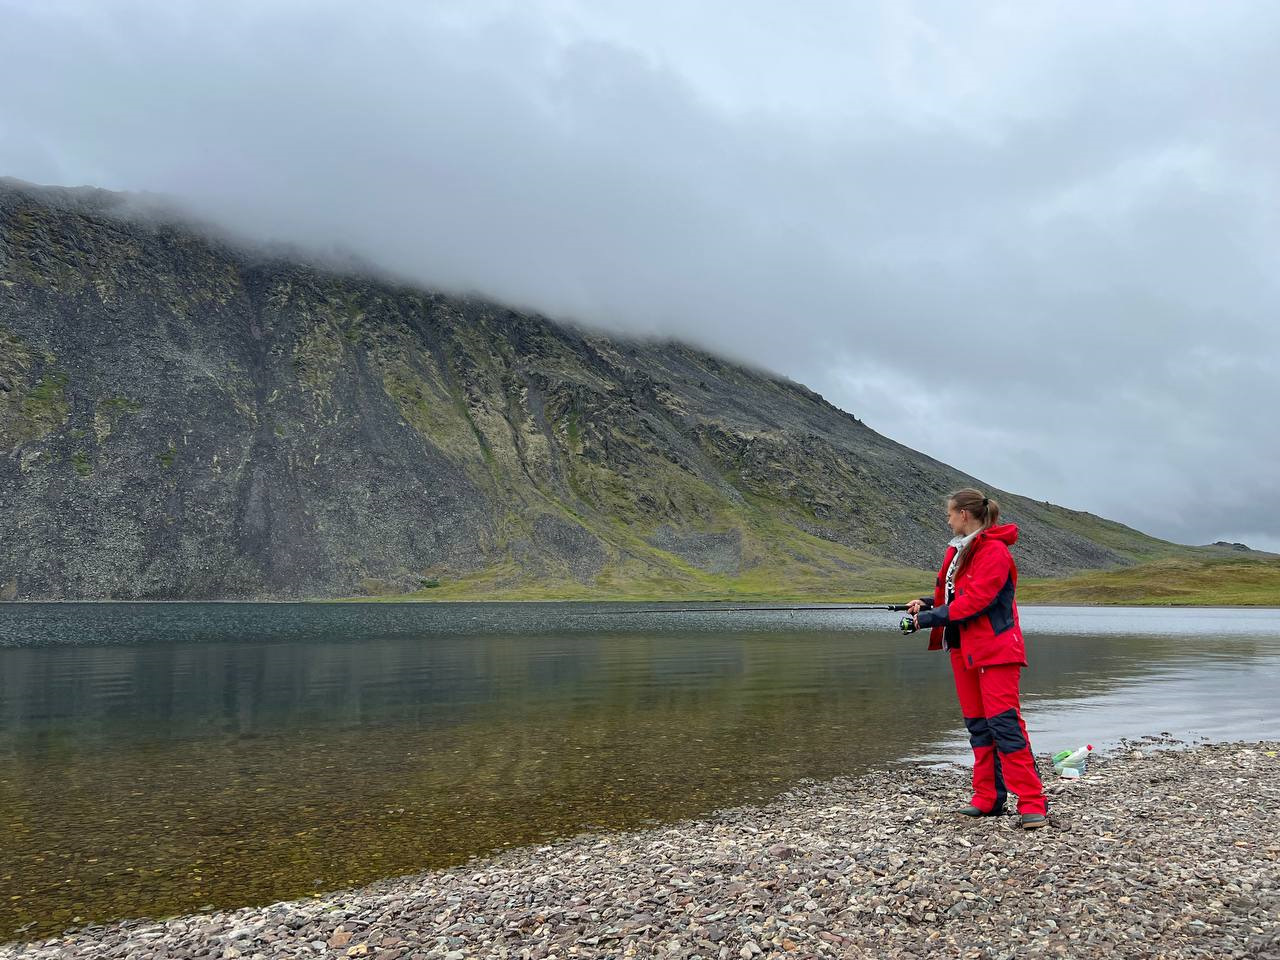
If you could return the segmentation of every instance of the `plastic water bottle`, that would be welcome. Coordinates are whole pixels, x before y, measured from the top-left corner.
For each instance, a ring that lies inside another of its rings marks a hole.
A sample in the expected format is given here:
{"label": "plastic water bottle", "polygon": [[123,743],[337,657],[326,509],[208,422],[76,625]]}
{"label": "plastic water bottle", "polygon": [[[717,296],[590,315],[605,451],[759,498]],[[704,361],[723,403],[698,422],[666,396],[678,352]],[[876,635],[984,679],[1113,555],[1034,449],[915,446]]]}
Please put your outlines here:
{"label": "plastic water bottle", "polygon": [[[1084,774],[1088,754],[1093,750],[1093,746],[1087,744],[1073,751],[1063,751],[1053,756],[1053,765],[1055,770],[1060,776],[1071,777],[1078,777]],[[1075,771],[1070,773],[1066,771]]]}

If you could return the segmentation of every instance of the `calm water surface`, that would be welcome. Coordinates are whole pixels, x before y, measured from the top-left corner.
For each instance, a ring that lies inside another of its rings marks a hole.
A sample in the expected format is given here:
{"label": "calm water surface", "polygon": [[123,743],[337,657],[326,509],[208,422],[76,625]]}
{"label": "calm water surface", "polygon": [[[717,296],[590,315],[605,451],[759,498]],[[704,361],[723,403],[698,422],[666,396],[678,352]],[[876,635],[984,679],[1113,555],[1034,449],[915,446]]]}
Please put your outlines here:
{"label": "calm water surface", "polygon": [[[962,758],[968,750],[944,656],[926,653],[923,636],[897,636],[892,613],[829,611],[643,613],[617,604],[298,605],[202,604],[0,605],[0,939],[57,931],[73,922],[267,902],[464,860],[487,851],[588,830],[628,828],[773,796],[803,778],[831,778],[892,761]],[[1165,732],[1187,739],[1280,739],[1273,691],[1280,687],[1280,610],[1023,609],[1033,665],[1024,675],[1024,706],[1037,753]]]}

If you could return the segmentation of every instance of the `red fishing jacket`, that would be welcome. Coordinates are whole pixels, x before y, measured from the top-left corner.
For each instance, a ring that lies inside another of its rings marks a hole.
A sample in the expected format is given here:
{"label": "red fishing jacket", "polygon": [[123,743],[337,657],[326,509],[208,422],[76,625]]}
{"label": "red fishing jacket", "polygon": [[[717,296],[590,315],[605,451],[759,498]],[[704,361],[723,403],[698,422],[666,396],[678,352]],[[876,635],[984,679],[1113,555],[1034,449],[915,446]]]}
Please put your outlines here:
{"label": "red fishing jacket", "polygon": [[942,649],[945,627],[954,624],[958,628],[961,654],[966,667],[974,668],[1003,664],[1027,664],[1015,597],[1017,570],[1008,548],[1018,539],[1018,528],[1013,523],[985,528],[971,542],[954,579],[955,597],[946,604],[946,573],[957,548],[949,546],[937,578],[931,609],[919,612],[920,627],[931,627],[929,649]]}

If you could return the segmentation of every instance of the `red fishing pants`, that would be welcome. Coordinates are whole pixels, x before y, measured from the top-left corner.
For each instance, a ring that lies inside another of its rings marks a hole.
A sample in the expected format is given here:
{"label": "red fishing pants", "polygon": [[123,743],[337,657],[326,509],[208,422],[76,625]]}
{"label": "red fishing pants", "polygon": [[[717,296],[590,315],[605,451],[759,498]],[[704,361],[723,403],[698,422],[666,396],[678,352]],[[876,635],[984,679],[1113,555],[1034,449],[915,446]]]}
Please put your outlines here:
{"label": "red fishing pants", "polygon": [[967,669],[958,650],[952,650],[951,659],[958,696],[974,755],[973,790],[972,804],[986,812],[1004,806],[1008,790],[1017,795],[1019,814],[1047,814],[1047,803],[1020,710],[1019,693],[1020,665],[1009,664]]}

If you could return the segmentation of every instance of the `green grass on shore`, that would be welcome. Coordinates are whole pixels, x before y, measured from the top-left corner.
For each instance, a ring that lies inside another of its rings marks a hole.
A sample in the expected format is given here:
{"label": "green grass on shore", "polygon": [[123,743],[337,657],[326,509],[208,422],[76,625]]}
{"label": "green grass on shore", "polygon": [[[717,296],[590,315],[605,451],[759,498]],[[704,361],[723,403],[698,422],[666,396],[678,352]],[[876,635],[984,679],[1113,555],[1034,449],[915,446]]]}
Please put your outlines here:
{"label": "green grass on shore", "polygon": [[1165,558],[1119,570],[1090,572],[1059,579],[1040,578],[1022,580],[1017,591],[1021,603],[1168,606],[1280,606],[1280,556],[1222,552],[1198,551],[1191,555]]}
{"label": "green grass on shore", "polygon": [[506,564],[412,593],[352,599],[375,601],[593,601],[678,602],[709,601],[805,603],[812,602],[898,602],[926,591],[934,573],[899,567],[885,567],[842,576],[805,568],[790,575],[762,569],[735,576],[705,575],[694,578],[667,577],[656,571],[632,578],[609,572],[590,584],[570,579],[524,580],[514,578]]}
{"label": "green grass on shore", "polygon": [[[510,566],[490,569],[414,593],[355,599],[383,601],[569,601],[841,603],[847,602],[894,603],[929,592],[935,572],[888,566],[834,577],[829,570],[761,568],[735,577],[707,575],[679,578],[657,575],[627,577],[616,570],[589,584],[570,579],[522,580]],[[1062,578],[1022,578],[1017,592],[1020,604],[1183,606],[1280,606],[1280,557],[1201,549],[1176,557],[1167,557],[1117,570],[1090,572]]]}

